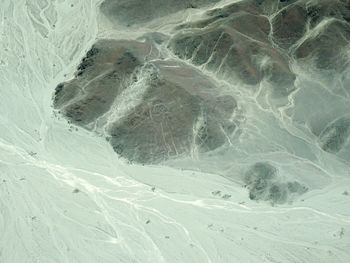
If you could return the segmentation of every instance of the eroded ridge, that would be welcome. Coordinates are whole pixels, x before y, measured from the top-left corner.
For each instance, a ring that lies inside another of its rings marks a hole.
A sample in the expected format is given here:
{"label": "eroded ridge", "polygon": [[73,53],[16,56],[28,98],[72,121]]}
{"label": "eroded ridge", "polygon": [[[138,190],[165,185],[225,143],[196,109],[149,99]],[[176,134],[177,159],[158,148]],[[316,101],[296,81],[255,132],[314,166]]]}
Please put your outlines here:
{"label": "eroded ridge", "polygon": [[[105,40],[97,42],[89,51],[78,67],[75,79],[59,85],[56,89],[54,104],[70,121],[89,129],[104,129],[107,137],[116,152],[129,161],[148,164],[161,162],[173,157],[197,155],[203,152],[212,151],[227,143],[231,134],[236,130],[236,125],[232,117],[237,106],[235,99],[231,96],[218,93],[218,89],[214,83],[201,85],[205,77],[195,70],[178,62],[155,60],[151,62],[141,59],[139,54],[146,54],[149,48],[147,43]],[[126,110],[121,107],[127,96],[128,90],[132,90],[133,94],[140,93],[138,98],[139,102]]]}
{"label": "eroded ridge", "polygon": [[103,114],[108,111],[116,97],[125,89],[128,82],[132,81],[130,78],[135,69],[141,64],[140,55],[132,50],[137,50],[141,52],[147,51],[147,47],[134,42],[99,41],[89,50],[78,67],[74,79],[68,82],[59,84],[56,89],[54,101],[54,107],[59,109],[71,122],[89,128],[94,121]]}
{"label": "eroded ridge", "polygon": [[271,28],[271,24],[268,17],[260,10],[261,8],[257,2],[247,1],[208,11],[205,19],[195,22],[184,24],[178,28],[182,30],[170,42],[169,47],[179,58],[187,60],[192,63],[216,74],[219,78],[223,78],[235,84],[238,78],[244,85],[255,86],[265,79],[272,84],[274,96],[285,96],[294,90],[294,84],[295,76],[289,67],[288,57],[272,46],[270,39]]}

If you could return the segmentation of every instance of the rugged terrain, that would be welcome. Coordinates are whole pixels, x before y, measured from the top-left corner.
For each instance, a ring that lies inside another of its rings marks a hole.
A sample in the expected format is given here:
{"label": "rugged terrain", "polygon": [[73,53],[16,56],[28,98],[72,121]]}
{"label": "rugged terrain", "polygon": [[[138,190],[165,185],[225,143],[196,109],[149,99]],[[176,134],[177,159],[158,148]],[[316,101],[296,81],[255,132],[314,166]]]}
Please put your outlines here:
{"label": "rugged terrain", "polygon": [[66,262],[71,263],[153,263],[157,262],[208,263],[256,262],[311,263],[350,263],[350,68],[349,64],[350,2],[346,0],[220,0],[51,0],[3,0],[0,4],[0,212],[0,263]]}

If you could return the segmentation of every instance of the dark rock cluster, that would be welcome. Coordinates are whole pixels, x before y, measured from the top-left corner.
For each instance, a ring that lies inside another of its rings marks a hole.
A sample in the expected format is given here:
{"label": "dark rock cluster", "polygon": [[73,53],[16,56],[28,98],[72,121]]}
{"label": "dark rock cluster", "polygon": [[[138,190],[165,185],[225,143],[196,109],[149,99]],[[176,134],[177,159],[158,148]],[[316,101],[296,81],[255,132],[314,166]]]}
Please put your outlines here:
{"label": "dark rock cluster", "polygon": [[307,187],[296,181],[283,181],[278,175],[278,171],[275,167],[270,164],[265,162],[255,163],[246,173],[244,179],[246,186],[249,190],[249,198],[252,200],[257,200],[268,201],[273,204],[277,204],[284,203],[293,195],[300,195],[304,193],[308,190]]}

